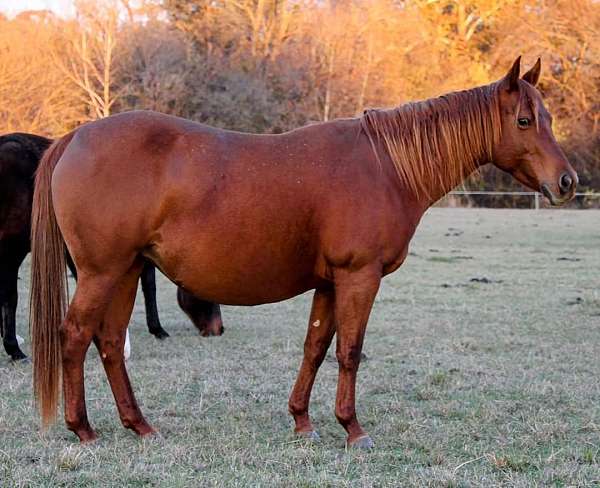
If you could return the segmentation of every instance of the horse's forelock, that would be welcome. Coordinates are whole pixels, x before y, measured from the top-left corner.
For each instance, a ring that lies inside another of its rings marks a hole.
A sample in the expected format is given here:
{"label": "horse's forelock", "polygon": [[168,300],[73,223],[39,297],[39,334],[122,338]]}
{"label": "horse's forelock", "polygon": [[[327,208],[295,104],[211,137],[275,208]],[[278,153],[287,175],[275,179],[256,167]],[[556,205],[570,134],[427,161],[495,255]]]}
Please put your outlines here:
{"label": "horse's forelock", "polygon": [[541,96],[537,89],[533,86],[526,82],[521,80],[519,84],[519,104],[516,111],[516,119],[518,119],[520,115],[520,109],[523,104],[527,104],[534,118],[536,126],[536,130],[539,131],[539,119]]}

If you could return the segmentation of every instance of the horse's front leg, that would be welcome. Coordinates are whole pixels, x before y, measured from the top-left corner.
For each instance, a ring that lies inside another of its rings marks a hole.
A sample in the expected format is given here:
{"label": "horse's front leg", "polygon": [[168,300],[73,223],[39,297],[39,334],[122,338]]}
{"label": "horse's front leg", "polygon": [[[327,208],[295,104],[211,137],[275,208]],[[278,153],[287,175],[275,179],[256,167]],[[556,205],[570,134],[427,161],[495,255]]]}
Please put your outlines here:
{"label": "horse's front leg", "polygon": [[347,446],[366,448],[372,448],[374,443],[358,422],[355,409],[355,390],[357,373],[359,366],[364,336],[371,308],[380,284],[381,276],[381,269],[376,266],[355,271],[339,270],[335,271],[335,314],[337,326],[337,347],[336,354],[339,366],[339,371],[335,413],[338,420],[348,433]]}

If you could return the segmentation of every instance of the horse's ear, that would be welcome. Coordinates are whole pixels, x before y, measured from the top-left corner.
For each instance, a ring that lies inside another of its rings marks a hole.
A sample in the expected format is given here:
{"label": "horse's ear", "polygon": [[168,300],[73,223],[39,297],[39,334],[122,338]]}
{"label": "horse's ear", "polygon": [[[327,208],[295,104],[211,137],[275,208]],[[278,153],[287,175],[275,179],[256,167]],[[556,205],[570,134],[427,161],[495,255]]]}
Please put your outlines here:
{"label": "horse's ear", "polygon": [[503,79],[503,84],[508,92],[518,91],[518,84],[520,73],[520,66],[521,56],[519,56],[514,62],[512,66],[508,72]]}
{"label": "horse's ear", "polygon": [[524,80],[533,86],[536,86],[539,80],[541,69],[541,60],[542,59],[538,58],[535,64],[528,72],[523,75],[522,79]]}

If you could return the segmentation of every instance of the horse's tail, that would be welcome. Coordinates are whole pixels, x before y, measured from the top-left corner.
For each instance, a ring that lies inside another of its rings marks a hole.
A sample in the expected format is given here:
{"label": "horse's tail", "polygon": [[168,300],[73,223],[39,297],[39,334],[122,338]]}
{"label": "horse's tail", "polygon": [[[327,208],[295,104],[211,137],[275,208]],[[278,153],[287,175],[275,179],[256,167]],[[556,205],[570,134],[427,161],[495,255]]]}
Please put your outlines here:
{"label": "horse's tail", "polygon": [[66,246],[57,222],[53,206],[51,185],[53,172],[59,160],[76,132],[72,132],[53,143],[44,154],[36,172],[32,211],[32,224],[31,243],[32,253],[30,307],[30,333],[32,345],[33,371],[33,389],[44,428],[55,420],[60,386],[60,365],[61,361],[59,327],[66,313],[68,298],[66,266],[65,258]]}

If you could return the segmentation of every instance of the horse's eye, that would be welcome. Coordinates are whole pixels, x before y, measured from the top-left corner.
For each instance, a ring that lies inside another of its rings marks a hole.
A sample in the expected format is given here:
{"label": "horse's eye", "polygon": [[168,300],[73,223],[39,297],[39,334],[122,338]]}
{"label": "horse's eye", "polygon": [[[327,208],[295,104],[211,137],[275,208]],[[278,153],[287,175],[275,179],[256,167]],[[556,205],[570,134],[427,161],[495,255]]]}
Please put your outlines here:
{"label": "horse's eye", "polygon": [[524,117],[522,118],[518,118],[517,123],[518,123],[518,127],[524,129],[529,127],[530,125],[530,119]]}

